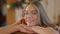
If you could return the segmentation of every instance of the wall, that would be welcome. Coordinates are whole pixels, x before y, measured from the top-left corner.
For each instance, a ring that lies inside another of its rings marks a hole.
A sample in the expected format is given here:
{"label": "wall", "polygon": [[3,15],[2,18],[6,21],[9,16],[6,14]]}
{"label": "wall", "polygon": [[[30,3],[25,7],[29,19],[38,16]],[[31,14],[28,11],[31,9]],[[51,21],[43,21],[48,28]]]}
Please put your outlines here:
{"label": "wall", "polygon": [[55,8],[54,4],[54,0],[43,0],[42,3],[45,9],[48,16],[52,23],[54,22],[54,6]]}
{"label": "wall", "polygon": [[55,6],[56,16],[58,20],[58,16],[60,15],[60,0],[56,0],[56,6],[55,4],[56,8]]}
{"label": "wall", "polygon": [[43,0],[42,3],[46,11],[46,12],[52,23],[57,23],[58,19],[58,15],[60,15],[60,0]]}
{"label": "wall", "polygon": [[[45,9],[48,16],[52,23],[57,23],[58,17],[58,16],[60,13],[60,0],[45,0],[41,1],[41,2],[44,7],[44,9]],[[17,16],[16,14],[16,19],[19,20],[19,19],[21,16],[20,17],[21,12],[18,11],[16,12]],[[18,16],[18,14],[19,14],[19,15]]]}
{"label": "wall", "polygon": [[15,11],[15,19],[17,23],[21,18],[22,16],[22,9],[20,8],[16,8]]}

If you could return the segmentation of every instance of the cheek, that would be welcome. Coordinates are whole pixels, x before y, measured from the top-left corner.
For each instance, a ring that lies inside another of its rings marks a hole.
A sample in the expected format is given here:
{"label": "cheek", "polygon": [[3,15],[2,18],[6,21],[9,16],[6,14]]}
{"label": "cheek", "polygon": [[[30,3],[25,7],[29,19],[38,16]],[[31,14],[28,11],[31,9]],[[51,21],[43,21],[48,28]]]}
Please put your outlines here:
{"label": "cheek", "polygon": [[26,14],[25,17],[24,17],[26,22],[29,21],[30,21],[30,19]]}
{"label": "cheek", "polygon": [[25,21],[28,22],[26,21],[30,22],[31,20],[35,22],[39,22],[39,17],[36,15],[31,16],[33,17],[27,17],[29,16],[25,15]]}
{"label": "cheek", "polygon": [[33,16],[34,21],[39,21],[39,17],[35,15],[36,16]]}

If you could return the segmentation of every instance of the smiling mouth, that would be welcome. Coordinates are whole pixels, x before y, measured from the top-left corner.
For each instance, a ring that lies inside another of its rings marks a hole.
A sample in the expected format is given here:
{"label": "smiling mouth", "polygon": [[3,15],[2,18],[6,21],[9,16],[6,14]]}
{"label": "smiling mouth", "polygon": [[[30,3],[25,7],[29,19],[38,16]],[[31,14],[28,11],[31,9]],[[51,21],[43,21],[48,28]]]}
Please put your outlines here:
{"label": "smiling mouth", "polygon": [[35,22],[31,22],[30,24],[30,22],[26,22],[27,24],[27,26],[36,26],[36,23]]}

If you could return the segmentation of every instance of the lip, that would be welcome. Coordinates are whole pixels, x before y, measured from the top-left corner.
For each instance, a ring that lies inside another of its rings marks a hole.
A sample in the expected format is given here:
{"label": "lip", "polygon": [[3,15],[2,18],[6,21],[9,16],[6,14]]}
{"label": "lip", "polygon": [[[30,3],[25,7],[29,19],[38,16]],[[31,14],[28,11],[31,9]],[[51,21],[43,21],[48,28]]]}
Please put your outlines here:
{"label": "lip", "polygon": [[29,23],[35,22],[31,19],[30,20],[28,19],[25,21]]}
{"label": "lip", "polygon": [[37,24],[34,22],[26,22],[27,24],[27,26],[35,26]]}

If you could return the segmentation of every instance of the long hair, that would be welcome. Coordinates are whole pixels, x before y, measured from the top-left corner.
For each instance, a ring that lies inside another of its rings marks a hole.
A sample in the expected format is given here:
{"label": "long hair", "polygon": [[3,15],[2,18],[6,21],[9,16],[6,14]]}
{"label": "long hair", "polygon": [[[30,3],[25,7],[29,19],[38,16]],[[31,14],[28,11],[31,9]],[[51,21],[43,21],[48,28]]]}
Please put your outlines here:
{"label": "long hair", "polygon": [[[43,5],[38,1],[31,2],[31,4],[34,4],[37,8],[36,9],[37,9],[40,17],[41,22],[39,26],[45,26],[46,25],[46,26],[49,26],[54,28],[55,26],[54,24],[51,24],[51,22],[46,12],[44,9]],[[24,17],[25,14],[25,10],[24,10],[23,17]],[[28,4],[29,5],[29,4]],[[27,7],[27,6],[26,7]],[[26,8],[25,8],[26,9]]]}
{"label": "long hair", "polygon": [[46,24],[44,25],[50,25],[51,23],[51,22],[45,10],[44,9],[43,5],[39,2],[33,2],[34,6],[35,4],[36,6],[39,11],[41,22],[40,24],[42,25]]}

